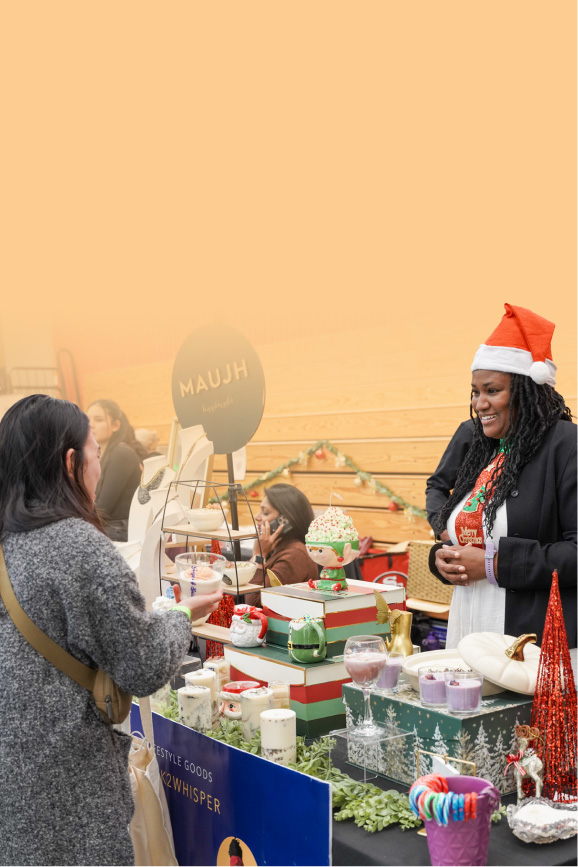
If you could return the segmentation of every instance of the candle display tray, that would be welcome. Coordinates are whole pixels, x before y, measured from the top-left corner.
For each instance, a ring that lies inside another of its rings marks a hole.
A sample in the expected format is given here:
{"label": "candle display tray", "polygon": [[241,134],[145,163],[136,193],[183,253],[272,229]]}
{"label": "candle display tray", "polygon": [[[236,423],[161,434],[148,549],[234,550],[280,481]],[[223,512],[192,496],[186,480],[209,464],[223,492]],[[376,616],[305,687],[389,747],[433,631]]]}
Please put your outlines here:
{"label": "candle display tray", "polygon": [[[400,754],[411,753],[415,750],[414,743],[415,737],[413,732],[405,731],[386,723],[380,726],[380,732],[369,737],[357,735],[354,726],[331,731],[326,735],[330,757],[330,765],[333,758],[340,764],[339,758],[346,754],[348,764],[360,771],[359,781],[365,783],[369,782],[377,776],[376,769],[381,755],[388,754]],[[350,773],[353,779],[357,778],[355,773]]]}

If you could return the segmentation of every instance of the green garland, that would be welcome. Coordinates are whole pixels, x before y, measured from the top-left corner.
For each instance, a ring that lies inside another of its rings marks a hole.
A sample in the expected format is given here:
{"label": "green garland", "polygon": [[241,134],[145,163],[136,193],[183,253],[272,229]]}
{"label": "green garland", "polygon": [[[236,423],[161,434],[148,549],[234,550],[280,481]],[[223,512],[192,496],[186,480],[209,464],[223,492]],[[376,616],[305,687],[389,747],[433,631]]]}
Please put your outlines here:
{"label": "green garland", "polygon": [[[359,486],[367,483],[375,493],[386,495],[399,509],[403,509],[411,521],[417,517],[427,520],[427,514],[425,510],[409,503],[399,496],[368,472],[361,470],[352,459],[343,453],[329,441],[322,439],[309,448],[300,452],[298,456],[290,459],[269,472],[258,477],[247,485],[243,485],[243,490],[247,492],[280,476],[289,477],[291,467],[296,465],[307,466],[310,457],[320,450],[325,449],[335,455],[335,467],[341,467],[346,466],[356,474],[355,484]],[[226,494],[219,499],[228,500]],[[218,498],[211,498],[210,502],[216,502]]]}

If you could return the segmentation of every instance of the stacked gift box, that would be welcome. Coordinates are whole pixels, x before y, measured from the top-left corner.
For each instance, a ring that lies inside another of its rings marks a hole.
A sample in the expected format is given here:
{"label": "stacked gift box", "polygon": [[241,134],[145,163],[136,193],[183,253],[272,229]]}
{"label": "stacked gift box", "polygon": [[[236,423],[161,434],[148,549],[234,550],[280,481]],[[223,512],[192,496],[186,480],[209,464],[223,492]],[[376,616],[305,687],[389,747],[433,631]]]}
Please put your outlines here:
{"label": "stacked gift box", "polygon": [[[269,620],[265,646],[251,648],[225,647],[225,657],[231,665],[231,679],[258,681],[265,686],[269,681],[280,680],[290,684],[291,707],[297,714],[297,734],[314,738],[345,725],[345,709],[342,697],[343,686],[350,681],[343,662],[343,650],[348,636],[360,634],[389,634],[389,624],[378,623],[374,589],[378,591],[392,609],[405,607],[405,590],[401,588],[372,585],[362,581],[348,581],[348,590],[338,594],[311,590],[307,585],[289,585],[264,589],[261,593],[261,605]],[[323,618],[325,624],[328,656],[324,661],[305,664],[294,661],[289,655],[287,644],[290,620],[306,616]]]}

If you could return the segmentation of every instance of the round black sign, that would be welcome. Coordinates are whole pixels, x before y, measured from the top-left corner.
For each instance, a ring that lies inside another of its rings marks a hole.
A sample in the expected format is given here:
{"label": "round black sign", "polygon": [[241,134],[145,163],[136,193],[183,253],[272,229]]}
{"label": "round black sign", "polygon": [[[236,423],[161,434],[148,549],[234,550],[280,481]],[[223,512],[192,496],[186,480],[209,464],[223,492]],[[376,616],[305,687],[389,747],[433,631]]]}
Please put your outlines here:
{"label": "round black sign", "polygon": [[228,326],[209,325],[192,332],[184,342],[176,356],[172,377],[172,392],[175,411],[182,428],[198,425],[202,425],[209,440],[213,441],[215,454],[232,453],[247,444],[257,429],[262,417],[265,400],[265,384],[263,368],[255,349],[242,334]]}

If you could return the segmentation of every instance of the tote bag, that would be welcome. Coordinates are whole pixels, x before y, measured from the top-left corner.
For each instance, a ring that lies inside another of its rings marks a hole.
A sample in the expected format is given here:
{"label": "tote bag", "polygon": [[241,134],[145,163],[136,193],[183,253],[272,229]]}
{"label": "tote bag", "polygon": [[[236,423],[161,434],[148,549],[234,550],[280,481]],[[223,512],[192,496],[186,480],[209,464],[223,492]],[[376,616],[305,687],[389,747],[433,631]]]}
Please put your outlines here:
{"label": "tote bag", "polygon": [[179,867],[175,854],[171,823],[165,794],[156,757],[154,753],[154,738],[149,698],[140,699],[140,711],[144,734],[139,732],[132,733],[133,742],[129,760],[129,771],[135,807],[135,812],[130,825],[130,833],[135,853],[135,866],[140,867]]}

